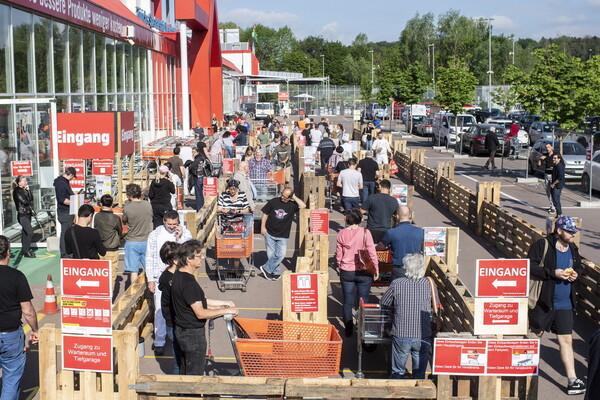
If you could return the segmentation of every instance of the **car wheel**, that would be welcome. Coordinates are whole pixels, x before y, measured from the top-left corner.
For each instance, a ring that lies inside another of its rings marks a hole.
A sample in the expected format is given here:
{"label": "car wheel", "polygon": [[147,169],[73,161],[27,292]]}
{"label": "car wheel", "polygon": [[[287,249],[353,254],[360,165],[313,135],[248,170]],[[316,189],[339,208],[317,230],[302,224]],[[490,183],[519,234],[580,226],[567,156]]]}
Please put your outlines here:
{"label": "car wheel", "polygon": [[589,193],[590,187],[590,178],[588,174],[583,174],[581,182],[581,188],[584,193]]}

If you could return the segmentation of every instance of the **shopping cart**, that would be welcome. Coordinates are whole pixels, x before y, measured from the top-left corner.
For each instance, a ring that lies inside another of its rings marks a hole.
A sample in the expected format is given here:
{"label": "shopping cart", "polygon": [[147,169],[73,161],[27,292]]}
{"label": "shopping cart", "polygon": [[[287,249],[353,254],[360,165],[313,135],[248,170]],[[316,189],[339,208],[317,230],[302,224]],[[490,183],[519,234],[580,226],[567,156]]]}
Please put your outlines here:
{"label": "shopping cart", "polygon": [[248,319],[237,318],[226,322],[234,353],[242,375],[258,377],[280,377],[284,378],[303,377],[326,377],[339,375],[341,356],[342,340],[337,330],[333,325],[280,321]]}
{"label": "shopping cart", "polygon": [[358,355],[358,370],[355,376],[359,379],[364,379],[364,374],[362,371],[362,363],[363,345],[388,344],[392,342],[391,332],[393,319],[393,308],[382,307],[378,304],[366,304],[361,298],[358,314],[358,339],[357,343]]}
{"label": "shopping cart", "polygon": [[[217,285],[220,291],[224,292],[231,289],[238,289],[246,293],[246,286],[249,278],[255,276],[256,272],[253,266],[253,242],[254,236],[253,229],[248,229],[247,222],[243,217],[239,219],[224,222],[220,214],[217,217],[217,233],[215,241],[216,257]],[[226,259],[225,265],[221,265],[220,259]],[[242,258],[246,261],[248,268],[243,265]]]}
{"label": "shopping cart", "polygon": [[379,279],[371,284],[377,287],[389,286],[391,282],[392,271],[394,267],[392,263],[392,257],[391,250],[384,250],[382,251],[376,251],[377,256],[379,264]]}
{"label": "shopping cart", "polygon": [[223,158],[222,154],[212,154],[210,155],[210,159],[212,166],[212,177],[219,177],[221,174],[222,169],[223,165]]}
{"label": "shopping cart", "polygon": [[327,196],[330,200],[329,205],[330,212],[333,211],[336,199],[340,205],[341,203],[341,194],[340,189],[337,185],[337,180],[339,176],[339,173],[335,173],[334,169],[330,166],[328,166],[327,181],[328,181],[327,190]]}

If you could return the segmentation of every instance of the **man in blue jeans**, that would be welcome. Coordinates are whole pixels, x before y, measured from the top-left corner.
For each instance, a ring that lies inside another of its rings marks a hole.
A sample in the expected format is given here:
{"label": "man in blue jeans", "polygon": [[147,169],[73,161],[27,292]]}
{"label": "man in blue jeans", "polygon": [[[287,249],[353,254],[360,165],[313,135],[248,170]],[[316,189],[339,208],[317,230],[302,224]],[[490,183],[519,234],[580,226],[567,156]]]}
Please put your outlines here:
{"label": "man in blue jeans", "polygon": [[0,398],[8,400],[18,400],[20,392],[20,383],[24,370],[26,360],[25,345],[25,336],[22,326],[22,315],[31,329],[30,338],[31,344],[38,343],[38,328],[36,312],[31,301],[33,297],[25,275],[20,271],[7,265],[10,258],[10,241],[4,236],[0,234],[0,366],[2,370],[2,390]]}
{"label": "man in blue jeans", "polygon": [[265,264],[259,268],[267,280],[279,280],[281,276],[281,272],[279,265],[285,257],[287,249],[287,242],[290,234],[292,222],[295,214],[302,208],[306,208],[306,204],[302,200],[295,196],[291,188],[287,188],[283,190],[281,197],[273,198],[262,208],[261,233],[265,238],[265,242],[268,258]]}
{"label": "man in blue jeans", "polygon": [[375,193],[375,185],[380,173],[379,169],[379,165],[373,158],[373,153],[370,149],[365,152],[365,158],[361,160],[358,164],[357,169],[362,175],[363,179],[363,187],[360,194],[360,198],[361,204],[364,204],[368,197]]}
{"label": "man in blue jeans", "polygon": [[342,170],[339,175],[337,183],[337,186],[342,188],[342,204],[345,212],[347,212],[353,208],[359,208],[360,196],[359,198],[360,191],[363,187],[363,178],[361,173],[357,171],[357,166],[358,162],[356,158],[352,157],[348,161],[349,168]]}

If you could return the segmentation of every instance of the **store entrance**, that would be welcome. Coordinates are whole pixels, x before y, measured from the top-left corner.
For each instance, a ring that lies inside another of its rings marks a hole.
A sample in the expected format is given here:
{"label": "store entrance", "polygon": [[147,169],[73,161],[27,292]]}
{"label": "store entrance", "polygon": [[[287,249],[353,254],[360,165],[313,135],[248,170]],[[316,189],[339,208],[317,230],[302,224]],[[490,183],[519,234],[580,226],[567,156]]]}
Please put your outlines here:
{"label": "store entrance", "polygon": [[31,221],[34,228],[34,246],[41,247],[46,247],[46,239],[56,234],[55,209],[55,199],[53,181],[59,171],[52,161],[52,132],[56,132],[56,110],[54,99],[1,99],[0,104],[0,179],[2,191],[2,200],[0,204],[0,232],[9,238],[14,247],[20,247],[21,241],[21,227],[18,222],[16,210],[12,197],[13,183],[17,175],[27,175],[28,183],[34,198],[34,216]]}

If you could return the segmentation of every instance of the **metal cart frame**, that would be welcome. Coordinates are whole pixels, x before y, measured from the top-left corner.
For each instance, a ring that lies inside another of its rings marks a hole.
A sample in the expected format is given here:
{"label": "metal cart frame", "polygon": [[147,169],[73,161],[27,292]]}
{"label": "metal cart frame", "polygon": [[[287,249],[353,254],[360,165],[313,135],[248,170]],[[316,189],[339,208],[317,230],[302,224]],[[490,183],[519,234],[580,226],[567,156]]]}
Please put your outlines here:
{"label": "metal cart frame", "polygon": [[[235,232],[230,234],[222,232],[221,216],[217,215],[217,232],[215,240],[215,255],[217,275],[217,286],[222,293],[227,290],[238,289],[245,293],[248,280],[256,274],[253,264],[253,249],[254,233],[252,228],[246,238],[244,235],[248,228],[244,218],[244,229],[243,233]],[[224,259],[240,258],[240,265],[236,268],[229,264],[225,266],[220,266],[219,259]],[[246,258],[249,268],[244,267],[241,260]]]}
{"label": "metal cart frame", "polygon": [[355,375],[357,379],[364,379],[364,374],[362,371],[362,364],[363,344],[388,344],[392,343],[391,331],[393,320],[393,308],[382,307],[378,304],[367,304],[361,299],[358,311],[357,343],[358,359],[358,369]]}

